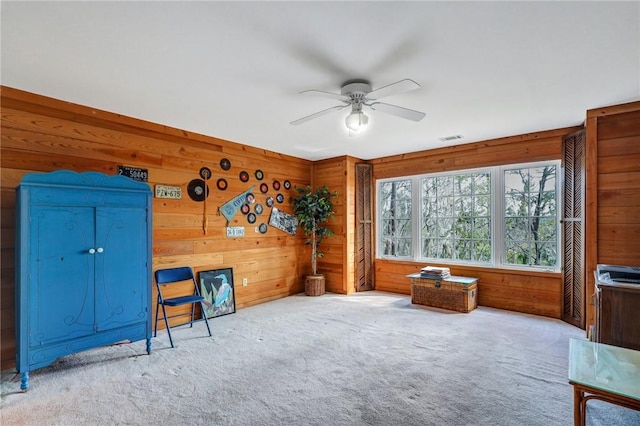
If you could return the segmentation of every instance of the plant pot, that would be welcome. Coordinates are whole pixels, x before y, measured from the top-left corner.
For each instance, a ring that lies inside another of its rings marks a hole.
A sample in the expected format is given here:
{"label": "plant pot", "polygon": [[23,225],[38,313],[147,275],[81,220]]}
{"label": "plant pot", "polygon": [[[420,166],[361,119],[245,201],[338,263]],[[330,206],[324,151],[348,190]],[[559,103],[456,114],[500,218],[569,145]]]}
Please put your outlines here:
{"label": "plant pot", "polygon": [[305,276],[305,294],[308,296],[319,296],[325,294],[325,276],[321,274],[313,274]]}

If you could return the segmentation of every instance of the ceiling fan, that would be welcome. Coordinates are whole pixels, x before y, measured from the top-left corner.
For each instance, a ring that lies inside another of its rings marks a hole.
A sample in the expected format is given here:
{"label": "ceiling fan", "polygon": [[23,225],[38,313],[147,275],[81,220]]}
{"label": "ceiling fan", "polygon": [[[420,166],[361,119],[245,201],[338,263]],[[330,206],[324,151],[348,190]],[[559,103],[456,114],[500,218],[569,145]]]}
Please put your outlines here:
{"label": "ceiling fan", "polygon": [[424,118],[426,113],[378,101],[378,99],[419,88],[419,84],[410,79],[404,79],[377,89],[373,90],[369,82],[365,80],[349,80],[342,85],[340,94],[313,89],[300,92],[300,94],[314,95],[339,100],[341,104],[320,111],[293,121],[289,124],[298,125],[336,110],[341,110],[350,106],[352,112],[345,118],[345,124],[349,130],[357,132],[365,127],[368,122],[368,116],[363,113],[363,106],[368,107],[375,111],[380,111],[406,119],[418,122]]}

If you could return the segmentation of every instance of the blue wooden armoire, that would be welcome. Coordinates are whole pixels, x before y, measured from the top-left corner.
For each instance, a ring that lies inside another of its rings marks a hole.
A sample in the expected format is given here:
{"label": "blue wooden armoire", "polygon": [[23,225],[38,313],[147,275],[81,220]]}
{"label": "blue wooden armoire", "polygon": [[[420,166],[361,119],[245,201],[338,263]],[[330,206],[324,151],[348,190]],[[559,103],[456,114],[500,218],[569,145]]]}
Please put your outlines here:
{"label": "blue wooden armoire", "polygon": [[30,371],[50,364],[59,357],[96,347],[126,340],[133,341],[147,339],[147,354],[151,351],[151,326],[152,204],[151,191],[148,185],[122,176],[109,176],[97,172],[78,173],[70,171],[26,174],[17,189],[16,210],[16,367],[21,376],[21,389],[28,390]]}

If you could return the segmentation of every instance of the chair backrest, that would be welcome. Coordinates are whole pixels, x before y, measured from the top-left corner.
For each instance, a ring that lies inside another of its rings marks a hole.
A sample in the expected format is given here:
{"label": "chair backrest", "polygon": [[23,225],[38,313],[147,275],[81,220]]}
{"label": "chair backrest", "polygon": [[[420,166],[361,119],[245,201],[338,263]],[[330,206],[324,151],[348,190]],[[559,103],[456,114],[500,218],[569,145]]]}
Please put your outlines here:
{"label": "chair backrest", "polygon": [[160,269],[155,271],[155,279],[158,284],[167,284],[175,282],[179,282],[189,280],[194,280],[193,270],[189,267],[178,267],[176,268],[164,269]]}

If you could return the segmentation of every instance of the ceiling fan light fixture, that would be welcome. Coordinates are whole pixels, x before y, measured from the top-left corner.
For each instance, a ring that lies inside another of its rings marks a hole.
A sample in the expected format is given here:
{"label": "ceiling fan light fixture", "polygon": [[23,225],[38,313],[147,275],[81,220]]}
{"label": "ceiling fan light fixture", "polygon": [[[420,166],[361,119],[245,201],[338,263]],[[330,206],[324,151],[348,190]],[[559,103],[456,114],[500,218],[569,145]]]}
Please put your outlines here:
{"label": "ceiling fan light fixture", "polygon": [[358,132],[364,129],[367,125],[369,120],[368,116],[361,111],[353,111],[346,117],[345,121],[346,127],[350,130],[354,132]]}

